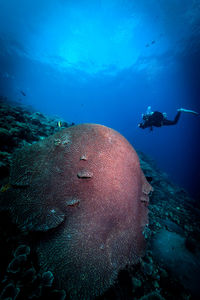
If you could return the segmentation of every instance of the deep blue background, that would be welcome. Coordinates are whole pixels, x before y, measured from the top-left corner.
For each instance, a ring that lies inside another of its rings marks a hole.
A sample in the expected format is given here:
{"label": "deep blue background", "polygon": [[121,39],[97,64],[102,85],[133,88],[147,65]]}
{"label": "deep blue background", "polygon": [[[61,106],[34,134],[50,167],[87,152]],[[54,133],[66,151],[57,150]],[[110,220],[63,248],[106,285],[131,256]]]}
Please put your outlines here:
{"label": "deep blue background", "polygon": [[[56,115],[65,120],[77,123],[88,122],[104,124],[117,130],[127,138],[135,148],[143,151],[155,159],[159,167],[168,174],[173,181],[188,190],[192,196],[199,198],[200,171],[200,118],[189,114],[182,114],[179,122],[176,126],[157,128],[152,131],[139,129],[137,125],[141,120],[141,114],[146,111],[147,106],[151,105],[153,110],[159,110],[167,113],[169,119],[174,118],[177,108],[183,107],[200,111],[200,1],[192,0],[145,0],[138,1],[124,0],[42,0],[29,1],[21,0],[0,0],[0,94],[26,105],[31,105],[37,110],[49,115]],[[25,92],[26,96],[22,96],[21,89]]]}

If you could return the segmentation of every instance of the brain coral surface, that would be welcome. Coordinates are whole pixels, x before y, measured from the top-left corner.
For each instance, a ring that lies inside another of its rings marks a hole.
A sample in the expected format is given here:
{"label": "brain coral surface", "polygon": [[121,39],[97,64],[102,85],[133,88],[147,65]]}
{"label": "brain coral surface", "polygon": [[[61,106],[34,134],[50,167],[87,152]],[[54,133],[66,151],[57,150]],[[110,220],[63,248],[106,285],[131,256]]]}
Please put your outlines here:
{"label": "brain coral surface", "polygon": [[91,299],[103,293],[115,280],[119,270],[130,264],[136,263],[143,252],[145,244],[142,232],[148,221],[147,214],[148,194],[152,188],[146,180],[140,167],[138,156],[133,148],[124,137],[117,132],[105,126],[94,124],[81,124],[60,131],[54,135],[19,151],[14,154],[10,178],[10,188],[2,194],[1,206],[9,209],[13,220],[22,230],[29,232],[44,232],[38,239],[37,251],[40,265],[42,270],[49,270],[53,272],[58,287],[66,289],[73,299]]}

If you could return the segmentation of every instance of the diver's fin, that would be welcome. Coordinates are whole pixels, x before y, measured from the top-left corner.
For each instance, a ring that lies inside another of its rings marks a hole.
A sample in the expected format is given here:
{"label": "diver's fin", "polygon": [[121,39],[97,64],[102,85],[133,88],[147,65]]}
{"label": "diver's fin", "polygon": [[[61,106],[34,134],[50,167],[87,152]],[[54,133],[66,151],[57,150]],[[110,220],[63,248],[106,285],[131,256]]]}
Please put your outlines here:
{"label": "diver's fin", "polygon": [[182,108],[178,109],[178,111],[183,112],[190,113],[195,115],[199,115],[199,113],[195,111]]}

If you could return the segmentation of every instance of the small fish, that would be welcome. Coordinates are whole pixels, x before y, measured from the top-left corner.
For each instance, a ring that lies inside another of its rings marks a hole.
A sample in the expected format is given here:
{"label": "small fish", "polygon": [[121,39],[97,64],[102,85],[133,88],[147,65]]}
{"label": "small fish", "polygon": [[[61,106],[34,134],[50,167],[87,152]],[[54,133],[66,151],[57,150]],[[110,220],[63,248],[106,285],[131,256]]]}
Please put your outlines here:
{"label": "small fish", "polygon": [[1,187],[0,192],[5,192],[9,189],[10,189],[11,186],[10,183],[9,183],[5,184],[5,185]]}
{"label": "small fish", "polygon": [[62,126],[62,122],[60,121],[59,120],[57,124],[60,129]]}
{"label": "small fish", "polygon": [[154,39],[151,43],[151,44],[155,44],[156,41]]}
{"label": "small fish", "polygon": [[24,96],[26,96],[25,92],[22,90],[20,90],[20,93]]}

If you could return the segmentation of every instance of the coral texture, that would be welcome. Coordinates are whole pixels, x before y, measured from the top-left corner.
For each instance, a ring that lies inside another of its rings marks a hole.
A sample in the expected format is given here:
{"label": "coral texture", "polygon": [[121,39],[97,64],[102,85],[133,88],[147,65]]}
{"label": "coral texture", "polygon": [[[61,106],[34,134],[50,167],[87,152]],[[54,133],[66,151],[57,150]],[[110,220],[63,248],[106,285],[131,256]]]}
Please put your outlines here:
{"label": "coral texture", "polygon": [[126,139],[117,132],[104,126],[93,124],[82,124],[65,129],[41,141],[16,152],[13,159],[10,177],[10,187],[2,194],[1,207],[9,209],[13,220],[23,231],[40,231],[44,232],[38,243],[37,250],[40,264],[43,271],[49,270],[54,274],[58,287],[66,289],[73,299],[89,299],[101,294],[114,282],[120,269],[124,268],[128,264],[136,263],[143,253],[145,245],[143,230],[148,221],[147,213],[148,195],[152,188],[146,180],[140,167],[138,156]]}

